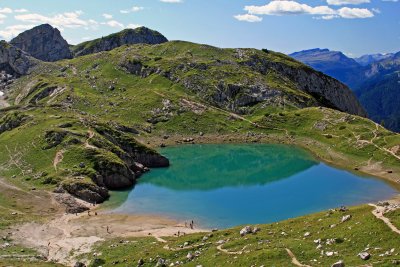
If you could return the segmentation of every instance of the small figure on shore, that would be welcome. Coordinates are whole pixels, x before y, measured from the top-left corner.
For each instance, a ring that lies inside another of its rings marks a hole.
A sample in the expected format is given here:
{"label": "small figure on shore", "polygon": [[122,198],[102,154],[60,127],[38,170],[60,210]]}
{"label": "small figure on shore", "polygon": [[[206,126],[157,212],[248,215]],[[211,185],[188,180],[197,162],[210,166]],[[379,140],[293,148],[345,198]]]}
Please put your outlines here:
{"label": "small figure on shore", "polygon": [[95,214],[96,217],[98,215],[96,211]]}
{"label": "small figure on shore", "polygon": [[109,230],[109,226],[107,226],[106,229],[107,233],[110,234]]}
{"label": "small figure on shore", "polygon": [[180,231],[178,230],[177,236],[180,237]]}

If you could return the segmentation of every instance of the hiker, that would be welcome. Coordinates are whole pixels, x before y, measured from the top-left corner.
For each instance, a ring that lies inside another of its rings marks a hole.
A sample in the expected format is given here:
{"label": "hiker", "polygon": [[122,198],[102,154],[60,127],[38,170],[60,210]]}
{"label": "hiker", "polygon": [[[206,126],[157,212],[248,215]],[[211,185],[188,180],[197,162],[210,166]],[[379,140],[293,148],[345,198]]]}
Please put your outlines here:
{"label": "hiker", "polygon": [[107,230],[106,230],[108,234],[110,234],[109,230],[109,226],[106,227]]}
{"label": "hiker", "polygon": [[178,233],[177,236],[180,237],[180,231],[178,229]]}

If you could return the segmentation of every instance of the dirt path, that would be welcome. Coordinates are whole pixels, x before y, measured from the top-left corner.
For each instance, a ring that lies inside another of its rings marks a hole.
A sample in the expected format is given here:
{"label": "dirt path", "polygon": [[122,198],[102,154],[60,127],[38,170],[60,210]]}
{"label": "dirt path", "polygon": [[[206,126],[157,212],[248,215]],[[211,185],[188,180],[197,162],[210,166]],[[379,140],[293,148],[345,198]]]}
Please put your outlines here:
{"label": "dirt path", "polygon": [[94,146],[89,144],[89,141],[93,138],[95,134],[92,130],[88,130],[88,137],[85,143],[85,147],[87,148],[96,149],[98,148]]}
{"label": "dirt path", "polygon": [[239,251],[230,251],[226,249],[223,248],[223,245],[225,244],[220,244],[222,245],[217,246],[217,250],[218,250],[224,253],[232,255],[240,255],[246,252],[245,249],[246,249],[248,245],[246,245]]}
{"label": "dirt path", "polygon": [[297,266],[302,267],[312,267],[309,265],[305,265],[299,262],[295,255],[294,254],[290,249],[286,248],[286,250],[288,254],[292,260],[292,263]]}
{"label": "dirt path", "polygon": [[61,150],[57,152],[53,161],[53,165],[55,170],[57,171],[57,165],[62,162],[63,158],[63,156],[64,150]]}
{"label": "dirt path", "polygon": [[400,235],[400,231],[396,226],[392,224],[388,218],[384,216],[384,213],[385,207],[381,207],[374,204],[369,204],[369,206],[371,206],[375,208],[372,212],[373,215],[377,218],[381,220],[394,232]]}

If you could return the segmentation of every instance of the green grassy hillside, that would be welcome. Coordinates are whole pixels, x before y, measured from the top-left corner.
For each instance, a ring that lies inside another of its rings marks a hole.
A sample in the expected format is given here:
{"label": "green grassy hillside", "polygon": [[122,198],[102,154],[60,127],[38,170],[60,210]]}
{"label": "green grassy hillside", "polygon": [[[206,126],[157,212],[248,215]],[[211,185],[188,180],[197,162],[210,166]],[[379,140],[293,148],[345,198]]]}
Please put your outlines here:
{"label": "green grassy hillside", "polygon": [[[38,189],[53,190],[60,187],[76,196],[92,202],[104,201],[109,193],[103,188],[114,189],[130,186],[135,182],[128,177],[137,177],[145,170],[141,163],[147,167],[167,166],[165,160],[154,150],[157,146],[183,143],[240,142],[287,143],[301,146],[311,151],[318,157],[335,165],[384,177],[396,183],[400,169],[400,137],[365,118],[340,111],[345,110],[363,116],[363,111],[348,89],[336,81],[280,53],[250,49],[223,49],[184,42],[170,42],[159,45],[140,45],[126,46],[110,51],[52,63],[40,63],[32,73],[15,81],[7,92],[9,107],[0,111],[0,165],[0,177],[28,193]],[[324,266],[342,258],[354,265],[362,263],[356,256],[365,246],[384,246],[381,251],[400,246],[380,222],[373,219],[368,208],[362,207],[351,210],[354,220],[330,230],[327,225],[337,222],[342,214],[337,213],[327,216],[320,214],[262,227],[260,234],[239,238],[237,229],[216,232],[198,259],[188,264],[196,266],[199,262],[207,266],[213,261],[221,265],[259,264],[274,263],[278,266],[287,266],[291,261],[284,248],[290,248],[303,263],[316,259],[316,265]],[[162,257],[183,261],[188,251],[184,250],[174,251],[164,250],[149,237],[110,249],[111,240],[98,249],[104,253],[98,266],[107,266],[114,261],[122,261],[128,251],[132,252],[127,260],[145,259]],[[42,219],[33,211],[28,213],[24,206],[6,198],[0,200],[0,228],[4,229],[14,223]],[[332,251],[337,251],[339,256],[329,257],[321,256],[312,240],[334,238],[340,241],[332,245]],[[231,251],[242,250],[245,245],[252,252],[234,256],[216,251],[215,241],[229,239],[222,247]],[[193,235],[178,240],[168,239],[170,248],[174,248],[186,240],[197,246],[204,235]],[[19,217],[11,216],[10,208],[20,212]],[[391,258],[379,258],[386,265]],[[311,232],[311,237],[303,238],[306,231]],[[350,232],[348,227],[352,227],[359,232]]]}

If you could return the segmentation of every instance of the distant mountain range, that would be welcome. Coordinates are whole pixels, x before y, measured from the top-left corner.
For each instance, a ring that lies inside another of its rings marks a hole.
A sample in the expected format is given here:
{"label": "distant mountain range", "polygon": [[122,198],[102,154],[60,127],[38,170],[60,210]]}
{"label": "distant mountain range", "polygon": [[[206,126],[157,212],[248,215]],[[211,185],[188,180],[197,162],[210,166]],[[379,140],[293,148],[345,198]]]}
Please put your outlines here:
{"label": "distant mountain range", "polygon": [[344,53],[337,51],[331,51],[327,49],[321,49],[317,48],[293,53],[290,56],[312,67],[317,70],[335,78],[349,86],[353,90],[368,113],[370,118],[379,123],[383,123],[388,129],[399,132],[400,126],[400,52],[396,53],[365,55],[355,59],[347,57]]}

